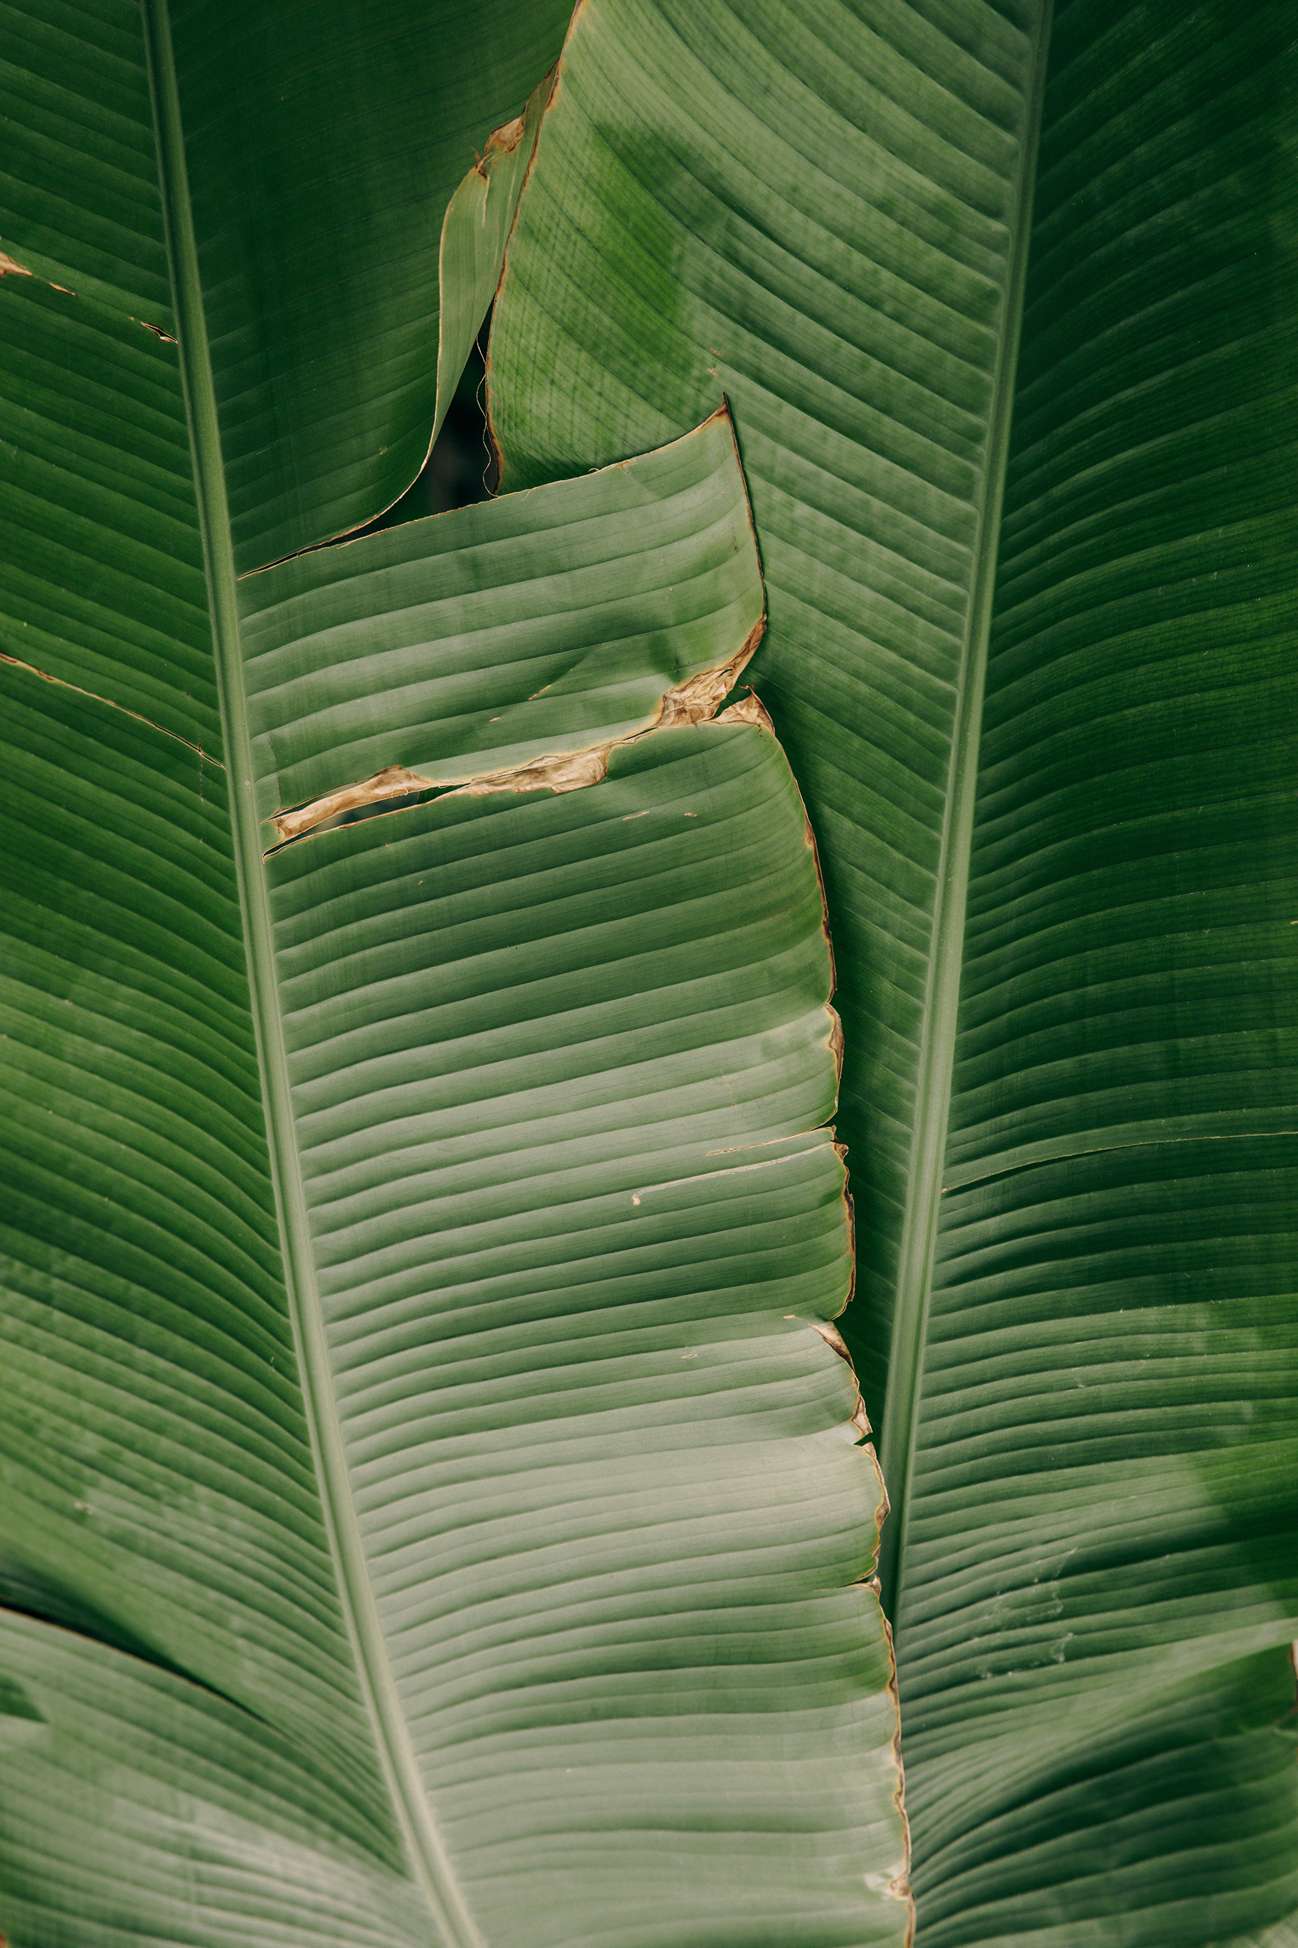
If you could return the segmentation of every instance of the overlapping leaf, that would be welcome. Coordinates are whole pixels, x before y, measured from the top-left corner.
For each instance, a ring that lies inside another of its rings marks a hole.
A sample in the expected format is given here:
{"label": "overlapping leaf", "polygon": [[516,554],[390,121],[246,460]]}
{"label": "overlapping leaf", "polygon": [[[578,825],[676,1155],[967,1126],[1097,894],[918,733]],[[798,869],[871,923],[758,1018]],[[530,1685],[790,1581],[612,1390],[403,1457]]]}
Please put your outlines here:
{"label": "overlapping leaf", "polygon": [[732,399],[768,575],[771,625],[757,667],[823,844],[847,1035],[845,1104],[864,1261],[852,1331],[869,1397],[888,1379],[881,1454],[895,1510],[885,1542],[885,1598],[896,1618],[923,1941],[1183,1944],[1231,1941],[1292,1914],[1298,1883],[1287,1640],[1295,1630],[1294,935],[1294,38],[1284,6],[1065,4],[815,4],[587,0],[576,16],[512,243],[492,341],[492,402],[508,483],[607,460],[690,421],[718,383]]}
{"label": "overlapping leaf", "polygon": [[[173,335],[178,329],[163,220],[177,249],[192,229],[191,288],[180,302],[204,310],[237,566],[253,567],[371,519],[410,484],[425,457],[434,416],[438,336],[438,245],[446,204],[474,155],[513,116],[556,55],[570,8],[567,0],[493,0],[469,9],[404,1],[378,9],[281,0],[271,7],[240,0],[14,0],[0,24],[0,56],[10,123],[0,174],[0,248],[28,269]],[[185,133],[185,180],[158,177],[151,89],[174,90]],[[442,361],[443,385],[453,387],[464,357]]]}

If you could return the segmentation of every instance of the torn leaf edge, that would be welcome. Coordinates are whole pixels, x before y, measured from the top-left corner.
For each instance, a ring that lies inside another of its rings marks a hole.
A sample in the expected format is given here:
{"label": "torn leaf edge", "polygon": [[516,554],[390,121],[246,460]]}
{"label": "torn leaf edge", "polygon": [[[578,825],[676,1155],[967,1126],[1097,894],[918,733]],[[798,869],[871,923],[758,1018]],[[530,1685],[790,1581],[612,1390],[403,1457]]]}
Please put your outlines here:
{"label": "torn leaf edge", "polygon": [[346,812],[433,790],[444,796],[478,796],[498,792],[572,792],[604,781],[611,753],[666,728],[692,725],[711,720],[754,654],[766,626],[762,616],[736,655],[691,677],[662,694],[653,721],[634,730],[576,750],[543,754],[503,768],[470,775],[419,773],[399,764],[388,765],[370,777],[330,791],[298,808],[276,811],[269,821],[277,837],[274,849],[309,836],[326,822]]}

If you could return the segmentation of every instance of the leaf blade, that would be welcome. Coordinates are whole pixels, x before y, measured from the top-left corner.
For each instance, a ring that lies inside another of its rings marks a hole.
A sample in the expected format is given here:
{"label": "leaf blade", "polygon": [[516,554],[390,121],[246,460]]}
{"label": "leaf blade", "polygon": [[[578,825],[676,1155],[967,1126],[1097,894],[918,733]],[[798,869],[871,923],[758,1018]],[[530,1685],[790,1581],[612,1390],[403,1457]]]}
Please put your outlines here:
{"label": "leaf blade", "polygon": [[[334,1371],[354,1321],[332,1338],[316,1298],[336,1263],[327,1202],[294,1215],[297,1287],[288,1299],[280,1281],[284,1207],[293,1201],[299,1132],[310,1132],[320,1083],[310,1045],[270,1078],[249,1060],[250,1009],[240,951],[250,916],[264,1046],[312,1015],[283,1017],[277,990],[311,955],[332,1004],[346,963],[318,961],[341,922],[416,923],[398,954],[428,953],[419,894],[403,884],[383,911],[388,878],[356,861],[404,851],[421,832],[431,852],[423,877],[446,870],[443,834],[480,828],[500,808],[483,796],[403,814],[402,845],[371,826],[315,837],[272,863],[279,885],[333,870],[352,878],[304,920],[307,936],[276,948],[266,928],[256,795],[261,781],[249,746],[238,586],[225,510],[218,416],[204,345],[203,294],[186,187],[177,95],[164,43],[158,62],[169,212],[184,314],[180,347],[140,335],[175,429],[182,422],[177,368],[184,361],[196,453],[199,511],[187,500],[191,559],[202,518],[232,785],[233,834],[212,766],[120,698],[157,705],[157,676],[138,625],[156,598],[145,553],[128,556],[102,593],[122,624],[95,665],[70,626],[57,680],[7,665],[5,682],[24,687],[30,768],[15,770],[13,861],[28,898],[47,869],[42,811],[55,827],[61,869],[44,892],[62,913],[31,905],[36,1026],[28,999],[14,1025],[36,1046],[39,1087],[59,1092],[59,1146],[43,1141],[29,1104],[24,1141],[35,1203],[65,1212],[74,1266],[47,1240],[47,1260],[32,1268],[32,1310],[44,1338],[21,1369],[24,1418],[6,1463],[19,1491],[6,1499],[5,1589],[48,1621],[9,1623],[11,1676],[46,1685],[65,1656],[78,1665],[72,1698],[135,1698],[144,1732],[112,1786],[141,1815],[151,1841],[112,1873],[75,1882],[82,1931],[223,1931],[249,1926],[249,1911],[229,1911],[205,1877],[179,1879],[161,1905],[142,1890],[139,1905],[123,1915],[123,1875],[154,1888],[177,1828],[151,1817],[175,1792],[156,1749],[153,1712],[184,1720],[207,1773],[194,1820],[222,1828],[222,1795],[211,1795],[234,1712],[244,1764],[274,1769],[290,1746],[297,1777],[340,1781],[364,1857],[339,1860],[335,1833],[304,1834],[293,1807],[264,1806],[271,1850],[295,1851],[294,1884],[312,1883],[315,1927],[354,1939],[358,1876],[375,1889],[377,1928],[447,1941],[479,1938],[475,1916],[465,1916],[460,1877],[493,1927],[514,1936],[540,1913],[566,1944],[578,1926],[601,1930],[611,1901],[627,1927],[726,1931],[738,1901],[768,1929],[807,1909],[826,1944],[900,1939],[906,1909],[885,1886],[898,1867],[890,1665],[871,1592],[848,1586],[869,1568],[869,1459],[853,1447],[855,1398],[846,1370],[816,1332],[770,1316],[772,1296],[809,1314],[831,1311],[842,1300],[849,1272],[842,1169],[828,1133],[815,1127],[833,1108],[829,965],[805,820],[770,732],[748,720],[715,727],[673,768],[642,753],[616,755],[627,775],[568,799],[539,794],[525,801],[528,819],[558,830],[589,881],[550,903],[546,924],[571,917],[573,964],[547,976],[598,1014],[627,1006],[590,952],[590,905],[623,927],[662,928],[638,881],[619,879],[622,839],[667,847],[669,911],[684,915],[674,949],[696,1010],[655,1023],[660,1098],[665,1077],[688,1135],[679,1182],[656,1151],[662,1194],[642,1306],[670,1311],[675,1279],[726,1316],[721,1343],[748,1382],[728,1408],[729,1392],[661,1385],[688,1402],[683,1430],[669,1423],[660,1440],[662,1480],[628,1563],[617,1555],[640,1461],[622,1457],[617,1524],[573,1516],[551,1553],[605,1563],[621,1578],[621,1603],[664,1581],[676,1546],[686,1536],[703,1552],[668,1606],[650,1622],[649,1641],[627,1640],[625,1615],[588,1600],[572,1654],[600,1674],[600,1716],[577,1726],[573,1752],[591,1765],[583,1788],[556,1758],[555,1672],[525,1641],[515,1644],[531,1765],[548,1764],[558,1781],[531,1825],[517,1797],[503,1804],[495,1743],[509,1742],[508,1700],[465,1738],[465,1697],[445,1698],[444,1737],[422,1746],[412,1732],[428,1639],[409,1635],[409,1592],[385,1584],[386,1620],[356,1625],[385,1573],[386,1538],[331,1537],[314,1477],[329,1462],[336,1529],[349,1517],[354,1475],[372,1464],[369,1433],[333,1419]],[[679,456],[635,470],[614,491],[622,541],[664,547],[671,562],[641,585],[634,573],[626,595],[650,603],[650,671],[670,680],[734,662],[762,614],[760,580],[737,460],[727,429],[706,431],[712,459],[682,486]],[[118,1834],[119,1807],[97,1775],[81,1777],[98,1735],[64,1722],[58,1739],[38,1742],[7,1791],[58,1809],[57,1842],[7,1878],[4,1897],[33,1931],[55,1925],[65,1896],[56,1851],[90,1825]],[[585,1081],[586,1172],[629,1170],[639,1151],[634,1117],[598,1070]],[[743,1235],[773,1238],[753,1274],[732,1242],[726,1261],[708,1247],[709,1197],[742,1175],[737,1139],[771,1142],[755,1174],[763,1193],[731,1198]],[[531,535],[516,506],[454,517],[463,538],[499,558],[562,525],[537,496]],[[768,1013],[758,1048],[728,1039],[721,1056],[707,1042],[713,1019],[731,1019],[739,964],[754,955]],[[658,1376],[693,1373],[659,1348],[641,1353],[639,1408],[616,1402],[590,1411],[605,1447],[619,1436],[629,1448],[647,1439],[638,1415]],[[110,1109],[96,1102],[77,1125],[68,1073],[94,1038],[94,1014],[121,1009],[125,1029],[95,1074]],[[588,1846],[585,1831],[636,1804],[619,1685],[640,1746],[635,1748],[655,1782],[660,1824],[634,1822]],[[700,649],[699,618],[659,599],[689,559],[722,590]],[[776,1617],[783,1654],[745,1671],[746,1598]],[[683,1885],[665,1835],[673,1799],[692,1793],[695,1870]],[[256,1181],[258,1203],[248,1220],[221,1222],[225,1149]],[[216,1872],[265,1871],[246,1830],[211,1837]],[[750,885],[733,886],[733,858],[718,849],[746,820],[762,823]],[[425,1485],[419,1518],[445,1549],[455,1483]],[[121,1397],[148,1352],[163,1373],[132,1427]],[[382,1037],[387,1018],[368,988],[350,990],[348,1029]],[[255,1324],[233,1335],[226,1300],[241,1278],[258,1279]],[[847,1726],[870,1762],[845,1788],[836,1756]],[[264,1150],[268,1119],[290,1194],[276,1214]],[[554,1895],[551,1861],[560,1846],[583,1856],[570,1893]],[[805,1826],[800,1845],[772,1846],[767,1833],[792,1803]],[[471,1532],[447,1575],[470,1594],[477,1576]],[[212,1150],[181,1166],[191,1119],[213,1127]],[[431,993],[443,970],[413,958],[397,980]],[[699,1678],[726,1620],[726,1684]],[[57,1459],[27,1443],[26,1430],[58,1417]],[[457,996],[465,1017],[512,995],[507,979],[496,990]],[[137,328],[114,318],[101,341],[127,359]],[[588,1355],[598,1402],[599,1334],[581,1333],[569,1369]],[[429,1000],[416,1010],[416,1047],[445,1025]],[[240,1884],[238,1897],[282,1920],[283,1899]],[[528,1099],[544,1104],[556,1144],[576,1140],[557,1126],[553,1086]],[[723,533],[725,546],[695,553],[690,522]],[[380,1785],[385,1745],[404,1771],[403,1791]],[[718,889],[708,912],[695,889],[700,856]],[[419,1600],[432,1612],[445,1585],[427,1566]],[[305,1404],[296,1373],[309,1352],[318,1396]],[[526,1564],[539,1516],[533,1504],[514,1554]],[[751,1885],[733,1888],[736,1846],[752,1858]],[[30,532],[31,502],[8,504],[20,536]],[[557,496],[596,512],[588,482]],[[745,1440],[715,1481],[731,1425]],[[365,1167],[387,1139],[380,1102]],[[383,536],[353,544],[374,562],[391,546]],[[458,1858],[440,1863],[441,1832],[453,1824]],[[497,1851],[490,1875],[479,1865],[485,1826]],[[628,791],[625,813],[598,817],[599,804]],[[400,1235],[383,1249],[403,1260],[418,1243]],[[719,810],[680,797],[679,774]],[[844,1495],[861,1517],[842,1525],[833,1510]],[[178,1228],[194,1243],[168,1255],[164,1239]],[[506,1031],[542,1035],[527,1012]],[[400,1638],[404,1665],[389,1667],[389,1638]],[[529,1042],[517,1072],[525,1080],[538,1052]],[[455,1768],[475,1754],[478,1773],[466,1783]],[[111,525],[107,497],[86,516]],[[221,982],[209,994],[202,973],[215,963]],[[725,1155],[699,1155],[700,1131]],[[595,1491],[604,1485],[589,1453],[585,1465]],[[728,958],[716,962],[717,939],[731,939]]]}
{"label": "leaf blade", "polygon": [[[1275,1920],[1293,1894],[1282,1838],[1290,1804],[1282,1767],[1247,1813],[1266,1874],[1222,1866],[1214,1893],[1179,1905],[1179,1847],[1237,1815],[1203,1745],[1183,1823],[1118,1810],[1123,1709],[1173,1727],[1192,1663],[1216,1726],[1230,1724],[1237,1659],[1293,1635],[1296,1601],[1281,1539],[1293,1523],[1285,1414],[1295,1394],[1294,1344],[1282,1314],[1294,1250],[1273,1198],[1292,1162],[1292,948],[1280,885],[1292,872],[1296,831],[1278,780],[1291,765],[1291,162],[1283,100],[1293,52],[1278,10],[1061,7],[1052,40],[1012,437],[994,581],[979,572],[978,501],[995,497],[997,316],[1027,237],[1028,201],[1007,188],[1028,156],[1029,40],[1048,10],[869,6],[745,11],[587,2],[569,40],[511,245],[493,332],[492,411],[515,478],[608,457],[652,420],[659,437],[709,375],[726,383],[748,469],[770,593],[770,628],[756,665],[818,825],[844,982],[846,1118],[866,1251],[853,1335],[872,1405],[899,1330],[919,1349],[883,1408],[904,1706],[925,1926],[939,1942],[1053,1940],[1208,1941]],[[957,653],[986,627],[986,703],[970,693]],[[977,797],[958,754],[960,711],[978,732]],[[1289,1683],[1279,1648],[1257,1667],[1270,1687]],[[925,1027],[926,996],[941,990],[947,1021]],[[967,918],[942,889],[969,874]],[[1274,1749],[1279,1715],[1249,1749]]]}

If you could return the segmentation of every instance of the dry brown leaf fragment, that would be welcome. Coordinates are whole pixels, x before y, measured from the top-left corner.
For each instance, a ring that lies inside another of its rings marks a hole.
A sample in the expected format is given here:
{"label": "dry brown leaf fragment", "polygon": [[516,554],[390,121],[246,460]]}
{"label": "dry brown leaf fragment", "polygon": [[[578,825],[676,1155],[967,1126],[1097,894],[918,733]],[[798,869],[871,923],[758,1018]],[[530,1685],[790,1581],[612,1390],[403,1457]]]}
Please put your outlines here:
{"label": "dry brown leaf fragment", "polygon": [[661,698],[653,721],[648,725],[579,750],[542,754],[517,764],[463,777],[454,775],[430,776],[393,762],[368,778],[334,789],[299,806],[276,811],[270,819],[278,844],[300,838],[343,813],[436,788],[449,795],[478,796],[501,791],[566,793],[600,783],[606,776],[611,752],[659,730],[725,720],[770,725],[766,714],[754,698],[747,700],[759,714],[736,707],[716,717],[717,709],[754,653],[765,625],[759,620],[735,656],[670,688]]}

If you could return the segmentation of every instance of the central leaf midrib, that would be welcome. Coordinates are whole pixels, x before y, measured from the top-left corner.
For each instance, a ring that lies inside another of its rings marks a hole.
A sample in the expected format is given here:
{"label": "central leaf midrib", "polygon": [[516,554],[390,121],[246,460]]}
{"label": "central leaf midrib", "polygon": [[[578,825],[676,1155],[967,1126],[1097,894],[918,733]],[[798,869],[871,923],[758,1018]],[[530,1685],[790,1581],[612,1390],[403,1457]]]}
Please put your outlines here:
{"label": "central leaf midrib", "polygon": [[142,0],[165,231],[172,278],[199,522],[203,545],[229,786],[233,843],[273,1183],[295,1349],[336,1581],[379,1758],[411,1863],[444,1948],[485,1948],[455,1879],[442,1838],[431,1813],[400,1703],[368,1573],[353,1497],[330,1367],[295,1130],[259,830],[245,696],[233,550],[191,205],[167,0]]}
{"label": "central leaf midrib", "polygon": [[879,1564],[882,1599],[896,1633],[899,1629],[934,1262],[950,1116],[988,656],[998,561],[1001,518],[1011,437],[1053,0],[1044,0],[1035,36],[1013,217],[1015,229],[1005,275],[1005,296],[984,460],[965,633],[960,660],[916,1075],[916,1103],[902,1215],[886,1399],[878,1457],[892,1508],[883,1528]]}

